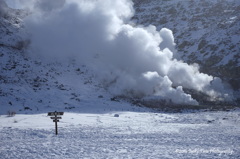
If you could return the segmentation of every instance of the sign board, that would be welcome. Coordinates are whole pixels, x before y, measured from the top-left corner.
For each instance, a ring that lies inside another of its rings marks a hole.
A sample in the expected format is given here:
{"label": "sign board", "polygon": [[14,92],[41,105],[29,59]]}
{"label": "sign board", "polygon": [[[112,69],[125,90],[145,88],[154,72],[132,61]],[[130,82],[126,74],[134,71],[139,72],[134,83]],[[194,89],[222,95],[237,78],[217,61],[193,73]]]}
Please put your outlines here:
{"label": "sign board", "polygon": [[63,112],[58,112],[54,111],[56,112],[48,112],[48,116],[52,116],[63,115],[65,113]]}
{"label": "sign board", "polygon": [[53,116],[49,118],[53,119],[53,122],[55,122],[55,126],[56,136],[58,133],[57,121],[58,122],[60,121],[57,119],[63,119],[57,115],[63,115],[64,113],[65,112],[60,112],[54,111],[56,112],[48,112],[48,116]]}
{"label": "sign board", "polygon": [[62,117],[49,117],[52,119],[62,119]]}

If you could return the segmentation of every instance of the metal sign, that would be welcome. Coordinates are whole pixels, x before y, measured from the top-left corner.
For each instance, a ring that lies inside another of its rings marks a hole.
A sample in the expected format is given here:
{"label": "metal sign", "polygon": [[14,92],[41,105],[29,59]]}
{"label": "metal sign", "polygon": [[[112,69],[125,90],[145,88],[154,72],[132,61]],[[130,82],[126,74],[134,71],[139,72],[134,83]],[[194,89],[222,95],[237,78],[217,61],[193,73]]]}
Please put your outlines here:
{"label": "metal sign", "polygon": [[56,112],[48,112],[48,116],[52,116],[63,115],[65,113],[63,112],[58,112],[54,111]]}
{"label": "metal sign", "polygon": [[52,119],[62,119],[62,117],[49,117]]}
{"label": "metal sign", "polygon": [[57,116],[59,115],[63,115],[64,113],[65,112],[60,112],[54,111],[56,112],[48,112],[48,116],[54,116],[49,118],[53,119],[53,122],[55,122],[55,131],[56,135],[58,135],[58,131],[57,122],[59,122],[58,118],[59,119],[62,119],[62,117]]}

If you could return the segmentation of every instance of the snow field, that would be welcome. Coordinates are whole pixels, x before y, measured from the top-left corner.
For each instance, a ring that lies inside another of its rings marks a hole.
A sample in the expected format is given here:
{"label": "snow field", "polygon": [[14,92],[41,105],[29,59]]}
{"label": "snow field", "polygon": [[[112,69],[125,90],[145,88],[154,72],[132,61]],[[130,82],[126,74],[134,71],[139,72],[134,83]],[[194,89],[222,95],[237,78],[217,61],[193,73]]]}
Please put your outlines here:
{"label": "snow field", "polygon": [[[239,121],[239,110],[227,112],[204,112],[176,114],[172,114],[153,112],[124,112],[92,113],[65,113],[58,124],[59,128],[59,135],[55,136],[54,124],[47,114],[23,115],[17,115],[13,117],[8,117],[4,115],[0,116],[0,158],[8,159],[25,158],[56,159],[101,158],[185,158],[240,158],[240,153],[239,136],[240,132]],[[114,114],[119,114],[119,117],[114,117]]]}

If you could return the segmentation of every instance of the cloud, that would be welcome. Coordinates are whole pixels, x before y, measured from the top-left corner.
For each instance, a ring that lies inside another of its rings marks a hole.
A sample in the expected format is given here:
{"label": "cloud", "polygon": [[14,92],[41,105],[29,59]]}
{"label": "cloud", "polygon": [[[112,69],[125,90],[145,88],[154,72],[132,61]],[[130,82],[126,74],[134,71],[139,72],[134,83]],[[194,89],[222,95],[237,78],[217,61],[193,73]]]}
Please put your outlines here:
{"label": "cloud", "polygon": [[0,15],[1,17],[4,13],[5,14],[6,11],[8,6],[7,5],[5,2],[6,1],[0,0]]}
{"label": "cloud", "polygon": [[188,94],[184,92],[184,89],[190,89],[202,92],[211,96],[215,99],[225,99],[228,93],[225,87],[219,79],[206,74],[200,73],[197,64],[190,65],[174,58],[176,57],[174,38],[172,31],[166,28],[157,31],[155,26],[150,26],[146,27],[129,25],[131,18],[134,14],[133,3],[128,0],[119,0],[115,1],[109,0],[70,0],[66,1],[62,0],[56,1],[40,1],[36,0],[29,4],[28,2],[28,8],[32,8],[32,14],[25,19],[26,27],[31,34],[31,46],[33,54],[47,58],[53,59],[60,58],[64,59],[74,57],[78,62],[93,68],[96,73],[96,77],[105,84],[109,91],[116,95],[125,95],[137,97],[155,96],[161,99],[169,99],[175,103],[194,104],[199,103]]}
{"label": "cloud", "polygon": [[35,4],[35,0],[3,0],[1,1],[5,1],[10,8],[21,9],[32,9],[33,7],[34,2]]}

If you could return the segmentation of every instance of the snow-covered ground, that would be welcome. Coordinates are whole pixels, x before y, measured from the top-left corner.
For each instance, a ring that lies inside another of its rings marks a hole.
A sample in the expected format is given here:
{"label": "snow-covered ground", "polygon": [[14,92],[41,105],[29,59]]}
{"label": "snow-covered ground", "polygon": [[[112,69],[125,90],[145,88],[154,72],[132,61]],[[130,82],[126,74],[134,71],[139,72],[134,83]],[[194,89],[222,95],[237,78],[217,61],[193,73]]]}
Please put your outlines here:
{"label": "snow-covered ground", "polygon": [[[47,116],[47,112],[42,114],[18,114],[12,118],[5,115],[0,115],[0,158],[5,159],[25,159],[30,158],[55,159],[104,158],[193,158],[233,158],[235,159],[240,157],[240,109],[224,112],[202,112],[169,113],[159,112],[144,108],[128,106],[123,110],[114,111],[110,106],[105,112],[94,109],[87,113],[65,112],[58,124],[59,135],[55,136],[54,124],[52,120]],[[113,117],[116,113],[120,117]]]}

